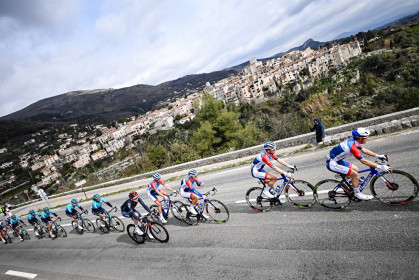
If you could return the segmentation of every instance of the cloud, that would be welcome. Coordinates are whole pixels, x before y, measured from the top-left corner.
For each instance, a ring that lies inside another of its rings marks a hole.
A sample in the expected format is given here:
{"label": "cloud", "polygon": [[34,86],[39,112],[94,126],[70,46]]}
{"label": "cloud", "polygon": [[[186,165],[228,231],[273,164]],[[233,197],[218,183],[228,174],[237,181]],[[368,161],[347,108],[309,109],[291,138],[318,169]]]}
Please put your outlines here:
{"label": "cloud", "polygon": [[253,57],[264,58],[301,44],[309,38],[326,41],[343,32],[355,30],[374,21],[390,15],[392,11],[402,12],[419,6],[416,1],[393,0],[358,1],[346,0],[337,1],[327,0],[307,1],[264,0],[206,1],[191,0],[141,1],[132,0],[74,1],[51,1],[43,0],[33,1],[16,0],[12,1],[0,1],[0,116],[11,113],[44,98],[81,89],[115,88],[137,84],[156,84],[190,74],[215,71],[244,62]]}

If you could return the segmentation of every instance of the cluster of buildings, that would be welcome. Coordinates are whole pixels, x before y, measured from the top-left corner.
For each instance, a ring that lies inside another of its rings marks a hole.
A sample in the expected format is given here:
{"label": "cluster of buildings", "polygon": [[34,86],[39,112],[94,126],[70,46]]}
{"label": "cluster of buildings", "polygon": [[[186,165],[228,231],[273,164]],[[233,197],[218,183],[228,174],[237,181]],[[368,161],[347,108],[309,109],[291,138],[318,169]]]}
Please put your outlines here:
{"label": "cluster of buildings", "polygon": [[288,85],[292,86],[292,90],[297,93],[302,89],[306,88],[312,85],[313,80],[327,74],[331,68],[341,69],[348,64],[350,58],[360,56],[362,52],[360,45],[358,41],[353,41],[347,44],[337,45],[330,48],[321,48],[313,51],[310,47],[303,51],[293,51],[288,53],[281,57],[262,62],[252,59],[248,65],[242,69],[240,74],[223,79],[212,85],[207,83],[204,91],[213,95],[217,100],[221,100],[227,103],[233,103],[237,105],[245,103],[261,102],[265,97],[265,93],[281,93],[281,89]]}

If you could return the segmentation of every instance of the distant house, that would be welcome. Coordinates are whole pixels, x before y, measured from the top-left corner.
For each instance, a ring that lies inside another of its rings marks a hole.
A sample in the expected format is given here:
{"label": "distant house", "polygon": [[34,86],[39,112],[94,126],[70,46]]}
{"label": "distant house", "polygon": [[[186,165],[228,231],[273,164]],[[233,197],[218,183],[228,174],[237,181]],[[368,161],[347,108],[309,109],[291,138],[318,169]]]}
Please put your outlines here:
{"label": "distant house", "polygon": [[106,151],[105,150],[101,150],[91,155],[91,159],[94,161],[104,158],[108,155]]}

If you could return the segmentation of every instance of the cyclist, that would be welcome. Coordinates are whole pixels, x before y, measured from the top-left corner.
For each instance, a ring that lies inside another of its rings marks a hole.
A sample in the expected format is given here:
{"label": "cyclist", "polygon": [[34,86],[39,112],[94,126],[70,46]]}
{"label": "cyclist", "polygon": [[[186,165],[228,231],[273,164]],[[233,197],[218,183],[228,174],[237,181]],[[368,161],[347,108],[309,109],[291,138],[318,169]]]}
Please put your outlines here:
{"label": "cyclist", "polygon": [[361,154],[360,151],[367,155],[375,157],[379,159],[384,159],[388,160],[388,156],[384,154],[377,154],[361,146],[367,142],[367,139],[370,134],[369,130],[365,128],[357,128],[352,131],[352,137],[342,142],[331,150],[330,151],[326,158],[326,167],[331,171],[340,174],[345,175],[351,179],[355,197],[362,200],[369,200],[374,197],[371,195],[365,195],[360,192],[359,187],[359,180],[358,167],[351,163],[343,160],[351,154],[363,164],[373,168],[377,168],[385,172],[390,172],[391,168],[386,165],[379,165],[370,161],[365,159]]}
{"label": "cyclist", "polygon": [[273,141],[269,141],[264,144],[264,151],[257,155],[253,161],[251,168],[251,175],[256,178],[264,180],[268,187],[265,188],[263,192],[266,196],[270,198],[274,198],[276,194],[274,185],[277,180],[277,176],[273,174],[269,173],[264,170],[265,165],[267,165],[275,171],[285,177],[289,179],[293,177],[292,173],[284,171],[277,167],[272,164],[271,160],[272,158],[281,164],[291,169],[296,169],[296,166],[287,164],[285,161],[279,158],[275,154],[276,149],[276,145]]}
{"label": "cyclist", "polygon": [[[143,235],[144,233],[140,228],[139,222],[141,222],[141,215],[135,208],[138,203],[138,202],[142,205],[144,209],[150,213],[151,211],[149,208],[138,195],[138,193],[132,190],[129,194],[129,199],[125,201],[121,207],[121,212],[124,217],[127,217],[132,218],[135,225],[135,232],[140,235]],[[149,232],[149,237],[152,238],[151,234]]]}
{"label": "cyclist", "polygon": [[113,207],[112,204],[107,201],[102,197],[98,194],[94,194],[96,195],[93,195],[92,209],[92,214],[99,216],[99,220],[101,221],[100,226],[102,227],[104,226],[103,219],[103,214],[107,213],[106,212],[104,208],[102,207],[102,203],[104,203],[108,205],[108,206],[112,208]]}
{"label": "cyclist", "polygon": [[78,203],[77,199],[72,199],[70,203],[71,204],[68,204],[65,211],[67,216],[72,217],[75,223],[79,223],[78,224],[79,229],[84,230],[84,229],[81,224],[81,221],[78,220],[79,218],[80,213],[74,208],[77,207],[86,214],[87,214],[87,210],[84,210]]}
{"label": "cyclist", "polygon": [[203,195],[194,188],[193,185],[195,182],[198,186],[202,187],[204,184],[203,182],[199,182],[197,177],[199,172],[195,169],[191,169],[188,173],[188,177],[187,177],[181,181],[181,184],[179,190],[182,197],[186,198],[191,200],[191,205],[189,209],[191,213],[195,215],[199,213],[206,219],[210,218],[200,210],[199,198],[203,198],[206,199],[206,196]]}
{"label": "cyclist", "polygon": [[37,228],[37,226],[39,223],[38,217],[36,216],[41,217],[39,213],[32,209],[29,212],[27,219],[28,219],[29,224],[31,224],[34,228],[35,235],[38,237],[39,235]]}
{"label": "cyclist", "polygon": [[0,236],[2,241],[6,244],[7,242],[6,240],[7,226],[5,223],[1,222],[0,223]]}
{"label": "cyclist", "polygon": [[167,189],[173,192],[175,191],[170,187],[164,183],[164,182],[161,178],[161,174],[157,173],[152,176],[153,180],[148,184],[147,192],[148,196],[153,202],[157,204],[158,208],[159,216],[160,221],[163,223],[167,223],[167,222],[163,216],[162,211],[162,205],[160,201],[157,197],[157,195],[158,195],[162,196],[164,200],[168,200],[167,193],[165,190],[161,190],[158,186],[162,185]]}
{"label": "cyclist", "polygon": [[16,229],[20,226],[21,228],[23,224],[24,225],[26,226],[26,225],[20,218],[13,214],[11,217],[10,222],[10,226],[15,233],[16,233],[20,240],[20,241],[24,241],[22,237],[20,235],[19,230]]}
{"label": "cyclist", "polygon": [[58,217],[56,213],[55,213],[47,207],[45,207],[44,206],[43,211],[41,214],[41,219],[46,225],[48,229],[49,233],[52,238],[55,238],[55,236],[52,231],[52,225],[50,222],[55,220],[55,218],[51,218],[50,215],[51,214],[52,214],[56,217]]}

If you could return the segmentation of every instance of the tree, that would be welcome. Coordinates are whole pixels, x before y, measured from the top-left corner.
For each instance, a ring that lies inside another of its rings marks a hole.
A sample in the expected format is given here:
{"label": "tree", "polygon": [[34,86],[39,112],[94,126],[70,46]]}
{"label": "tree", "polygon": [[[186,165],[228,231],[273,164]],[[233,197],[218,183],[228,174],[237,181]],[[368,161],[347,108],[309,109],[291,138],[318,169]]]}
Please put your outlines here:
{"label": "tree", "polygon": [[147,156],[156,167],[159,168],[163,167],[166,164],[164,163],[168,163],[168,153],[167,149],[162,146],[158,145],[160,146],[149,145],[147,148]]}
{"label": "tree", "polygon": [[199,128],[194,131],[192,136],[190,140],[192,145],[193,145],[201,156],[206,156],[210,155],[214,153],[214,148],[221,142],[221,138],[216,137],[216,132],[213,128],[213,125],[208,121],[204,121]]}

